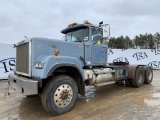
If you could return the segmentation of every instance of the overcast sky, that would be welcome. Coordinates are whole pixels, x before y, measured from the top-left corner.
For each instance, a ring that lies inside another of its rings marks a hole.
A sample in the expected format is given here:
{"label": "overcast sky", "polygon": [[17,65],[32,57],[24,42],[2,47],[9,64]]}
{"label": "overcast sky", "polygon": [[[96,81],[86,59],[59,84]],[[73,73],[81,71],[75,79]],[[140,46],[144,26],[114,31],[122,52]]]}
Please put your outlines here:
{"label": "overcast sky", "polygon": [[122,35],[126,36],[127,34],[130,38],[134,38],[135,35],[149,33],[153,34],[160,31],[160,0],[84,0],[26,0],[0,0],[0,43],[10,43],[12,44],[24,39],[24,35],[28,37],[42,37],[58,39],[62,39],[63,35],[59,32],[69,24],[75,22],[81,23],[85,20],[89,20],[92,24],[97,24],[101,21],[104,21],[104,23],[109,23],[111,27],[111,36],[117,37]]}

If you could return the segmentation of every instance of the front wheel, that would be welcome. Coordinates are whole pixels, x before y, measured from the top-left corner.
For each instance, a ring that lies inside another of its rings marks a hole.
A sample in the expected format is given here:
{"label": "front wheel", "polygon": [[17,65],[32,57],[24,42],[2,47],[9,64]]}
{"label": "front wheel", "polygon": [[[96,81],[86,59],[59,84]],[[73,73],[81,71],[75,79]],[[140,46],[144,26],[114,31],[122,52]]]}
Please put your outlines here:
{"label": "front wheel", "polygon": [[45,87],[42,93],[41,99],[42,101],[43,106],[46,110],[52,114],[62,114],[67,112],[71,110],[75,103],[77,98],[78,92],[77,84],[76,83],[71,77],[64,75],[60,75],[50,80]]}

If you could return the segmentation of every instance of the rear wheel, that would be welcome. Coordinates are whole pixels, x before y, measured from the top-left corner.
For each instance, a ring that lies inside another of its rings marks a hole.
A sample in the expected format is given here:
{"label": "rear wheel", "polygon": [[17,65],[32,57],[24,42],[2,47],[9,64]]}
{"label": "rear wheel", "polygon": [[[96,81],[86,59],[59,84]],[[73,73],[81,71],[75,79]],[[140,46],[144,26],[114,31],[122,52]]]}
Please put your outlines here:
{"label": "rear wheel", "polygon": [[43,106],[46,110],[52,114],[62,114],[67,112],[71,110],[71,109],[74,105],[75,104],[78,93],[78,90],[76,82],[70,77],[65,75],[61,75],[54,78],[50,81],[48,82],[43,91],[42,94],[41,98]]}
{"label": "rear wheel", "polygon": [[147,67],[143,68],[145,69],[145,78],[144,83],[146,84],[150,84],[152,82],[153,78],[153,71],[151,67]]}
{"label": "rear wheel", "polygon": [[138,88],[142,86],[143,86],[144,82],[144,72],[142,68],[143,67],[138,67],[136,70],[135,77],[132,81],[133,86]]}

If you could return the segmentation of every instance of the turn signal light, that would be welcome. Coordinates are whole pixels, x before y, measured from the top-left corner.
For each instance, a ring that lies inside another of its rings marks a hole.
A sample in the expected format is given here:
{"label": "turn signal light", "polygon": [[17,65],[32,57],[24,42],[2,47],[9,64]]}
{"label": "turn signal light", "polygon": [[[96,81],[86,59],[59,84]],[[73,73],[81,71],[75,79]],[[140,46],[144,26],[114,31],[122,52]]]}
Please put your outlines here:
{"label": "turn signal light", "polygon": [[59,51],[58,50],[54,50],[54,54],[56,57],[59,53]]}

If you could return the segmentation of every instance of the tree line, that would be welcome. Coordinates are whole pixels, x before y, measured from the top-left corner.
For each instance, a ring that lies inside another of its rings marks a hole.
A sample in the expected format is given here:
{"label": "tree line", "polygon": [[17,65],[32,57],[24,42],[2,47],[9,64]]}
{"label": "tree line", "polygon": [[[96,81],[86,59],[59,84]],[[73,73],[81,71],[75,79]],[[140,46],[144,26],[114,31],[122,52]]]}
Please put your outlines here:
{"label": "tree line", "polygon": [[159,47],[160,41],[160,33],[156,32],[158,33],[152,34],[146,34],[148,33],[144,34],[137,35],[132,39],[131,39],[127,36],[123,37],[125,36],[116,37],[118,38],[112,37],[110,38],[108,46],[112,49],[138,49],[136,48],[145,49],[153,49]]}

